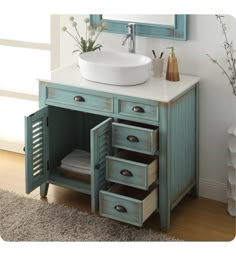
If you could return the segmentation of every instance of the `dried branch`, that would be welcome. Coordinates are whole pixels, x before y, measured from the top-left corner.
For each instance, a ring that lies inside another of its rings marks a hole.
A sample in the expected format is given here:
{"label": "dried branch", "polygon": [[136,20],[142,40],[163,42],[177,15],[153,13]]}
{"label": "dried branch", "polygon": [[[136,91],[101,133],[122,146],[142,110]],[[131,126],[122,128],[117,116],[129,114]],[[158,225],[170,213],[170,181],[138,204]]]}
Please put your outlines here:
{"label": "dried branch", "polygon": [[213,58],[208,54],[206,54],[214,64],[215,64],[222,70],[224,75],[228,78],[229,82],[232,87],[233,91],[233,93],[236,97],[236,65],[235,51],[233,48],[233,41],[229,42],[227,35],[227,29],[226,25],[223,21],[224,16],[222,15],[216,15],[216,17],[219,21],[223,32],[224,38],[224,49],[226,53],[226,60],[228,64],[228,73],[226,70],[217,60]]}

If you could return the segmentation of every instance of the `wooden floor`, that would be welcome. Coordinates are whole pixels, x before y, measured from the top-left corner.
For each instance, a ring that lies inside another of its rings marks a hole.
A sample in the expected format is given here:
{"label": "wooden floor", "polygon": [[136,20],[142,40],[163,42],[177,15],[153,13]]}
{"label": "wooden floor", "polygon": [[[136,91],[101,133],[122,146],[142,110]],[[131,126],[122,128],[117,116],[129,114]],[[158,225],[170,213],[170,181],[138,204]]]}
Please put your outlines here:
{"label": "wooden floor", "polygon": [[[171,226],[168,234],[185,241],[231,241],[235,236],[235,218],[231,217],[227,212],[227,206],[223,203],[203,198],[194,198],[187,196],[173,211],[171,215]],[[6,189],[12,191],[25,195],[24,160],[24,155],[14,153],[0,150],[0,188]],[[48,195],[46,199],[49,203],[54,202],[60,204],[64,204],[78,208],[83,211],[90,211],[90,196],[56,186],[50,185]],[[159,230],[158,214],[154,213],[145,223],[143,228],[150,228]],[[38,189],[29,194],[29,196],[40,200],[39,191]]]}

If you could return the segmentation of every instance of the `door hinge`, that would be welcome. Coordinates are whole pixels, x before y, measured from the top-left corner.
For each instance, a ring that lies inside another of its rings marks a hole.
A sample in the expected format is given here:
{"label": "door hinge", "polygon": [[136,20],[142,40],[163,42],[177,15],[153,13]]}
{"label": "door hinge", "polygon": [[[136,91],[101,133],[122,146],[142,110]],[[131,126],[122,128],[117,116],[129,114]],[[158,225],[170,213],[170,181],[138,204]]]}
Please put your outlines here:
{"label": "door hinge", "polygon": [[48,127],[49,121],[48,120],[48,116],[47,118],[47,122],[46,120],[47,124],[47,128]]}
{"label": "door hinge", "polygon": [[47,170],[49,170],[49,160],[47,160]]}

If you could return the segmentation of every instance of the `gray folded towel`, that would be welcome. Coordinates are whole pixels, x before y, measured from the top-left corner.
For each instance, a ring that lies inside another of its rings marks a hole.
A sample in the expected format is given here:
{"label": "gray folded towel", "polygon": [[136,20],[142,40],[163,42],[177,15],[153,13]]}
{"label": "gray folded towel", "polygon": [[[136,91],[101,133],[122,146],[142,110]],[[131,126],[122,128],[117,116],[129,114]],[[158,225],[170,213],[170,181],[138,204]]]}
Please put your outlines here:
{"label": "gray folded towel", "polygon": [[91,169],[87,169],[79,168],[77,166],[77,168],[67,165],[61,164],[61,165],[60,167],[66,171],[69,171],[75,173],[87,174],[91,175]]}
{"label": "gray folded towel", "polygon": [[86,151],[78,149],[76,149],[62,159],[61,164],[64,166],[81,169],[86,170],[91,170],[91,164],[90,153]]}

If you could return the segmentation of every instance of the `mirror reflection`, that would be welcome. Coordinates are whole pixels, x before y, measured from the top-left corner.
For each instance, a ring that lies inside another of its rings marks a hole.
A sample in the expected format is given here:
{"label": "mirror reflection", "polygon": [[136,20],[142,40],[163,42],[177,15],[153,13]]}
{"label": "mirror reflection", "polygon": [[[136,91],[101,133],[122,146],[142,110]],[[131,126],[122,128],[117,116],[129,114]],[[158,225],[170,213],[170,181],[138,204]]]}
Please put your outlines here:
{"label": "mirror reflection", "polygon": [[175,26],[175,15],[160,15],[154,14],[156,15],[125,15],[103,14],[103,19],[111,20],[115,21],[119,21],[136,22],[148,24],[156,24],[170,26]]}

